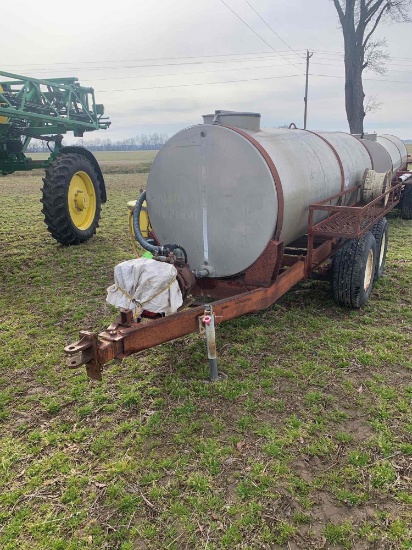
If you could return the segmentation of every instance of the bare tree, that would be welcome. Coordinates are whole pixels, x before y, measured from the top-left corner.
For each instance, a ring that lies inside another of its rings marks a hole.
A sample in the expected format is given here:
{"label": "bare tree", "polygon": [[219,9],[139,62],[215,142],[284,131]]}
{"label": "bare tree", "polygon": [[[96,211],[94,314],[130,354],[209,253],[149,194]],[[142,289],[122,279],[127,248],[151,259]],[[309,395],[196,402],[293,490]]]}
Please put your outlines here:
{"label": "bare tree", "polygon": [[[364,107],[365,94],[363,89],[362,74],[365,69],[369,69],[379,74],[385,74],[384,64],[390,56],[382,49],[387,45],[385,40],[372,41],[372,37],[379,24],[385,21],[400,22],[410,22],[409,9],[412,5],[412,0],[332,0],[337,10],[343,33],[344,44],[345,78],[345,102],[347,117],[351,133],[363,133],[363,124],[366,111],[373,111],[369,101],[369,109]],[[375,98],[375,109],[377,103]]]}
{"label": "bare tree", "polygon": [[375,112],[381,108],[383,103],[379,101],[377,95],[371,95],[366,99],[364,109],[366,115],[369,112]]}

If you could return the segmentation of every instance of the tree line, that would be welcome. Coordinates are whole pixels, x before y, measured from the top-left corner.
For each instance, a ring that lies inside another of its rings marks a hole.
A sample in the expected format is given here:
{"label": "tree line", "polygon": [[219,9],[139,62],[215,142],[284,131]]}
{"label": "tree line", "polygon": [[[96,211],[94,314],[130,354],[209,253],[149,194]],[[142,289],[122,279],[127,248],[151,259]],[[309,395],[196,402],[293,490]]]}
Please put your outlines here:
{"label": "tree line", "polygon": [[[96,138],[92,140],[85,140],[80,138],[75,142],[69,145],[81,146],[91,151],[125,151],[148,150],[157,150],[161,148],[168,139],[168,134],[154,133],[152,134],[142,134],[135,137],[128,138],[121,140],[112,141],[111,139],[104,139]],[[47,141],[32,139],[27,150],[29,152],[49,152]],[[63,140],[63,146],[68,144]]]}

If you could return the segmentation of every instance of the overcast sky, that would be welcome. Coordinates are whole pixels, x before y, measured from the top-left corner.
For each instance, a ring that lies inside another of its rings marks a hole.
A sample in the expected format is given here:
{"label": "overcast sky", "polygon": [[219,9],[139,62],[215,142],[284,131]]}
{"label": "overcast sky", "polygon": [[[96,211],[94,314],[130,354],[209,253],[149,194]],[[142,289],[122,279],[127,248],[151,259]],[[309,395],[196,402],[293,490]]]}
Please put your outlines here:
{"label": "overcast sky", "polygon": [[[122,139],[144,133],[161,132],[171,135],[180,129],[201,122],[201,115],[219,109],[261,112],[263,128],[293,123],[303,126],[304,56],[306,48],[315,53],[311,60],[308,129],[348,130],[344,107],[343,41],[332,0],[247,0],[286,43],[273,33],[244,0],[223,0],[263,38],[264,42],[228,9],[221,0],[121,0],[106,2],[72,0],[47,4],[25,0],[2,4],[1,17],[0,50],[2,54],[2,70],[35,77],[77,76],[80,83],[95,88],[97,102],[102,102],[113,124],[108,131],[89,134],[90,138]],[[383,108],[367,116],[365,130],[392,133],[402,138],[412,138],[410,107],[412,95],[412,49],[409,38],[412,32],[412,23],[379,27],[376,36],[387,38],[390,59],[386,76],[365,73],[365,89],[366,95],[378,95]]]}

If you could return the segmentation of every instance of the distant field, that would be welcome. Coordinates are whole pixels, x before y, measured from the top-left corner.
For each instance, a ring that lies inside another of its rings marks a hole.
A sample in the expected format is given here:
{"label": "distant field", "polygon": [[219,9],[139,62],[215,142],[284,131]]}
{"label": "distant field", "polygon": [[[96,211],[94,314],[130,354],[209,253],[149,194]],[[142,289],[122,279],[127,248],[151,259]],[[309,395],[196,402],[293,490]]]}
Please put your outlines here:
{"label": "distant field", "polygon": [[149,162],[153,162],[154,159],[158,151],[132,151],[128,152],[116,151],[104,151],[100,152],[95,152],[93,153],[99,161],[110,162],[118,162],[120,161],[125,162],[142,163]]}
{"label": "distant field", "polygon": [[[152,163],[158,151],[132,151],[128,152],[120,151],[104,151],[100,152],[93,152],[101,167],[103,172],[109,174],[145,173],[149,171]],[[43,160],[48,158],[48,153],[30,153],[27,155],[36,160]]]}
{"label": "distant field", "polygon": [[[152,162],[154,159],[158,151],[98,151],[93,153],[98,161],[113,162],[125,161],[138,163],[145,162]],[[28,153],[28,155],[34,159],[46,159],[49,155],[46,153]]]}
{"label": "distant field", "polygon": [[412,154],[412,144],[407,144],[406,146],[409,154]]}

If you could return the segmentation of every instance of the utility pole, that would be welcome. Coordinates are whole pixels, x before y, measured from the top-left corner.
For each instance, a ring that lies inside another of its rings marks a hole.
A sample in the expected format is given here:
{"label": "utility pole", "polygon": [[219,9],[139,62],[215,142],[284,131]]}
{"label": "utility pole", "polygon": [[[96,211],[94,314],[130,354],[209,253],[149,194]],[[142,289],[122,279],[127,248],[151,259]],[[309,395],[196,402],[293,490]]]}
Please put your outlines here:
{"label": "utility pole", "polygon": [[306,83],[305,90],[304,105],[305,103],[304,112],[304,129],[306,129],[307,123],[307,117],[308,97],[308,89],[309,69],[309,61],[310,59],[313,55],[313,53],[309,54],[309,50],[307,50],[306,61]]}

